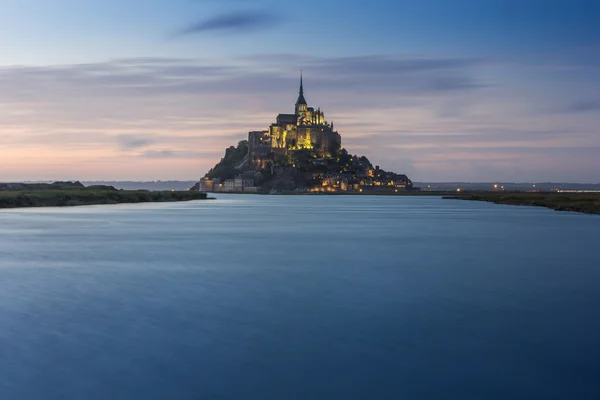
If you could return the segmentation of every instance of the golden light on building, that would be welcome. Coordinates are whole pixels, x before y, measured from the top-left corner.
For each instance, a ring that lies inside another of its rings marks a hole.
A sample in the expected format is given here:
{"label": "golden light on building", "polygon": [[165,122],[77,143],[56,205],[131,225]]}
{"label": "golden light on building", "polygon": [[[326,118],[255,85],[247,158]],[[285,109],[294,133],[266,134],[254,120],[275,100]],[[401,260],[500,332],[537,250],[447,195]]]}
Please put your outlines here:
{"label": "golden light on building", "polygon": [[265,169],[266,165],[260,159],[267,157],[274,149],[278,155],[291,156],[291,152],[302,150],[314,150],[313,157],[331,158],[331,149],[337,150],[341,149],[341,136],[334,130],[334,126],[326,121],[323,113],[320,108],[309,107],[304,96],[303,82],[301,78],[299,95],[295,105],[295,112],[291,114],[284,113],[277,116],[276,121],[266,130],[249,132],[248,136],[249,150],[249,165]]}

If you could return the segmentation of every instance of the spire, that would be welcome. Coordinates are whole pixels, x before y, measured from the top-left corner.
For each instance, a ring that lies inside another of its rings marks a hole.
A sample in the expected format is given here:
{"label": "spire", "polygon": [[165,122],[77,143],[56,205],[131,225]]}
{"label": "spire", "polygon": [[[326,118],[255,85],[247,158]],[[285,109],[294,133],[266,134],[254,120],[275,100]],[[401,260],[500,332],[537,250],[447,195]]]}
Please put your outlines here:
{"label": "spire", "polygon": [[296,106],[301,105],[307,105],[307,103],[304,97],[303,80],[302,71],[301,73],[301,78],[300,85],[299,96],[296,103]]}

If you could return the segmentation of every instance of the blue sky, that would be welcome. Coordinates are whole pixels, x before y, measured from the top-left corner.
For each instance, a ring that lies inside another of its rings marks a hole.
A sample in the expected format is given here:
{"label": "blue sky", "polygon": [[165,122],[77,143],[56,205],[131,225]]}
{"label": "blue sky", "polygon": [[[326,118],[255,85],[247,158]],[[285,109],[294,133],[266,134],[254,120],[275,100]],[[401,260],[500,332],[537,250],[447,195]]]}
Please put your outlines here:
{"label": "blue sky", "polygon": [[600,50],[600,2],[585,0],[471,0],[369,1],[309,0],[302,2],[263,0],[104,0],[2,0],[0,8],[0,180],[51,179],[196,179],[221,158],[223,148],[245,137],[247,131],[266,128],[278,112],[288,112],[294,105],[299,69],[305,70],[307,101],[324,109],[327,117],[334,120],[350,153],[365,154],[382,167],[409,174],[414,180],[545,181],[600,182]]}

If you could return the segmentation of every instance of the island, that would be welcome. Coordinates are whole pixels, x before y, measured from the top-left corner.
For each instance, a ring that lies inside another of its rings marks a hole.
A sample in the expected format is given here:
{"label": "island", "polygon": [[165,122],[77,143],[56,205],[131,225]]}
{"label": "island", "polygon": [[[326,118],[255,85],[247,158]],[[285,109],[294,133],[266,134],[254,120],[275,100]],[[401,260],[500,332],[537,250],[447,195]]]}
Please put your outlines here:
{"label": "island", "polygon": [[342,139],[332,121],[328,121],[320,107],[309,107],[305,97],[303,79],[301,74],[299,92],[293,113],[279,114],[266,130],[250,131],[246,139],[226,149],[224,157],[189,190],[197,192],[313,195],[311,194],[349,195],[438,196],[447,199],[486,201],[502,204],[540,206],[560,211],[573,211],[600,215],[600,193],[559,193],[551,191],[516,192],[504,191],[504,187],[496,185],[494,190],[471,190],[460,192],[421,190],[404,174],[387,171],[371,163],[367,157],[350,154],[342,145]]}
{"label": "island", "polygon": [[119,190],[111,186],[98,185],[94,186],[85,186],[79,182],[56,182],[51,184],[37,183],[0,183],[0,208],[41,207],[57,207],[111,204],[157,202],[174,202],[209,199],[205,192],[190,191],[157,191],[135,190]]}
{"label": "island", "polygon": [[334,123],[327,120],[321,108],[309,107],[305,98],[303,80],[301,75],[299,93],[295,106],[294,113],[279,114],[267,130],[252,131],[248,133],[248,139],[239,141],[237,145],[226,149],[225,155],[191,190],[203,192],[254,193],[361,194],[391,194],[416,190],[412,182],[406,175],[387,171],[372,163],[364,156],[352,155],[342,147],[342,138],[335,128]]}

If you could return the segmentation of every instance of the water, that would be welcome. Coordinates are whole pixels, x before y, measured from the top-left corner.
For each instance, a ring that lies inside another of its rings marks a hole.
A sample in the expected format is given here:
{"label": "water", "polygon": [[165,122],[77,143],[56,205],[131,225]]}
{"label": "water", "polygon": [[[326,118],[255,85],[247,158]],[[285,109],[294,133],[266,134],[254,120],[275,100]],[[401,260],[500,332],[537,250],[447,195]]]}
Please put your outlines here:
{"label": "water", "polygon": [[218,201],[204,202],[0,211],[0,399],[516,399],[588,399],[600,397],[600,217],[551,210],[425,198],[314,196],[221,196]]}

